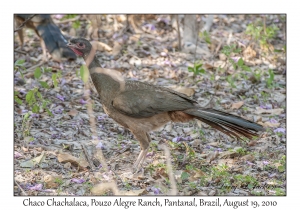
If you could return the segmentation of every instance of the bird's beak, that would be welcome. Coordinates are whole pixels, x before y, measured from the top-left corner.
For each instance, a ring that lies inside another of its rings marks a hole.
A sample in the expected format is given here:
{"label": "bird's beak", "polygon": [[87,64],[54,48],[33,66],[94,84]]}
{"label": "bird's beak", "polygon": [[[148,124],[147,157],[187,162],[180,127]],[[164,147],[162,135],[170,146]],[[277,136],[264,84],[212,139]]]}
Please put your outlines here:
{"label": "bird's beak", "polygon": [[67,47],[73,47],[74,45],[73,44],[69,42],[69,43],[66,44]]}

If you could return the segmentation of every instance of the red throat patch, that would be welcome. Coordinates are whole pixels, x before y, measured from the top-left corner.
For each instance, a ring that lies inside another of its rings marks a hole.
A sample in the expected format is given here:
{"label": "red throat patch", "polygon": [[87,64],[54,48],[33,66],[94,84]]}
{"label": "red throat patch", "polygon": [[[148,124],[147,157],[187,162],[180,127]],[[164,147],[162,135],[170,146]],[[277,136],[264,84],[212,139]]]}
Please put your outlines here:
{"label": "red throat patch", "polygon": [[70,47],[70,49],[74,51],[74,53],[80,56],[82,56],[84,54],[75,48],[74,47]]}

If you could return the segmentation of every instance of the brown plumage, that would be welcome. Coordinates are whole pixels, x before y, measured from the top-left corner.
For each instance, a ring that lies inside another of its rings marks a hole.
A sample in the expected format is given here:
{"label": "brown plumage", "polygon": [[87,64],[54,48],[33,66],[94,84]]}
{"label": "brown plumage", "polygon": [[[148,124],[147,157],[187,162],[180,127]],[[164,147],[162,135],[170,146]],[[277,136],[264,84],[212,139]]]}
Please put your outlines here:
{"label": "brown plumage", "polygon": [[68,45],[77,55],[82,56],[85,60],[89,69],[92,80],[99,94],[101,102],[106,113],[118,123],[131,131],[140,143],[141,151],[133,167],[136,171],[143,162],[148,150],[151,139],[148,133],[164,125],[170,121],[179,122],[186,122],[193,119],[197,119],[230,136],[239,138],[244,137],[251,138],[258,135],[257,131],[261,131],[265,130],[262,126],[237,116],[213,109],[200,107],[195,101],[183,94],[167,88],[136,81],[127,80],[123,79],[119,72],[111,69],[102,69],[99,62],[95,57],[95,49],[94,44],[82,38],[71,39]]}

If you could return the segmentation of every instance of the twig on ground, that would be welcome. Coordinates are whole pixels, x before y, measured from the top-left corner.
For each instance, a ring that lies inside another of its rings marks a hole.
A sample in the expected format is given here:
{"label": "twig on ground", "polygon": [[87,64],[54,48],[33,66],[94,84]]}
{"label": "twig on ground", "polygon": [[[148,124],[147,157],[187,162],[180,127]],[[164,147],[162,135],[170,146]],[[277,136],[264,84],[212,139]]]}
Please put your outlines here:
{"label": "twig on ground", "polygon": [[25,196],[28,196],[26,192],[24,190],[18,183],[15,179],[15,182],[16,184]]}
{"label": "twig on ground", "polygon": [[[41,61],[41,62],[27,69],[27,71],[31,71],[36,69],[37,67],[42,66],[45,62],[46,61]],[[33,72],[30,72],[25,75],[27,78],[29,75],[29,77],[33,76]]]}
{"label": "twig on ground", "polygon": [[172,171],[171,159],[170,152],[167,146],[165,145],[164,144],[164,149],[166,158],[167,168],[169,179],[171,187],[170,192],[169,190],[169,195],[177,195],[177,191],[176,182],[174,176],[173,169]]}
{"label": "twig on ground", "polygon": [[83,150],[85,156],[89,164],[92,171],[96,170],[95,169],[94,165],[90,158],[89,157],[88,153],[84,145],[81,143],[81,146]]}

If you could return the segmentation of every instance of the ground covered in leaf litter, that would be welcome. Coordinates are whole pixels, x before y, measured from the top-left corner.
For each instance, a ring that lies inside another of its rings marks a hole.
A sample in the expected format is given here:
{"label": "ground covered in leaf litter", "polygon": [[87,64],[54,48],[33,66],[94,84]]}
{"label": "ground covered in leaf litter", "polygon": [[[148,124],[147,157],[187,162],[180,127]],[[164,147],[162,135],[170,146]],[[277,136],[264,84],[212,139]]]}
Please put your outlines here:
{"label": "ground covered in leaf litter", "polygon": [[[178,195],[285,195],[286,191],[286,84],[285,41],[285,18],[277,15],[260,16],[256,15],[219,15],[214,17],[214,22],[210,34],[206,37],[209,41],[199,38],[198,44],[202,46],[202,53],[196,54],[188,51],[178,52],[177,33],[172,27],[170,17],[166,15],[148,19],[142,19],[138,26],[146,33],[136,34],[120,30],[125,27],[125,22],[118,22],[119,31],[114,32],[110,19],[104,16],[98,39],[112,47],[112,52],[105,51],[97,54],[104,67],[118,69],[126,78],[143,81],[172,88],[189,95],[204,106],[230,112],[264,125],[268,130],[255,140],[238,141],[228,137],[200,122],[180,123],[170,123],[160,130],[151,134],[151,147],[144,164],[144,170],[133,176],[129,171],[140,150],[139,145],[130,132],[118,125],[104,113],[96,92],[91,88],[91,100],[87,101],[85,94],[85,86],[80,76],[79,70],[84,61],[80,58],[73,62],[66,61],[59,65],[51,60],[39,67],[43,72],[39,78],[35,77],[36,68],[29,68],[40,62],[42,54],[37,35],[32,31],[26,28],[25,46],[21,50],[17,36],[15,40],[15,61],[24,59],[24,80],[16,70],[14,88],[17,97],[14,109],[14,163],[15,195],[86,195],[97,194],[112,195],[115,191],[104,188],[97,189],[98,183],[115,182],[119,192],[129,195],[168,195],[171,186],[166,164],[166,156],[162,145],[167,145],[170,150],[172,167],[174,173]],[[275,24],[279,29],[269,43],[267,50],[260,46],[258,41],[245,34],[248,25],[265,18],[267,26]],[[54,19],[60,27],[67,34],[86,37],[90,22],[83,15],[72,19]],[[26,94],[37,87],[43,99],[49,101],[45,108],[39,107],[38,113],[32,113],[33,109],[26,101]],[[87,104],[93,100],[93,109],[96,121],[97,137],[92,138],[90,118],[87,112]],[[110,169],[106,173],[94,153],[101,148]],[[203,64],[200,73],[189,72],[187,67],[193,67],[196,60]],[[237,63],[242,57],[243,65],[249,67],[249,72],[239,67],[235,69],[229,58]],[[234,44],[241,51],[231,52],[228,57],[223,49]],[[46,82],[50,88],[42,87],[40,81]],[[202,21],[206,16],[199,16],[199,25]],[[274,74],[270,81],[270,68]],[[47,107],[53,116],[45,111]],[[57,78],[52,79],[55,73]]]}

